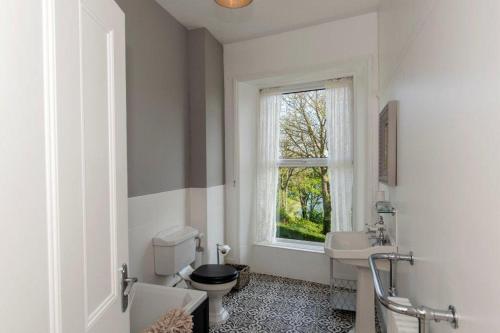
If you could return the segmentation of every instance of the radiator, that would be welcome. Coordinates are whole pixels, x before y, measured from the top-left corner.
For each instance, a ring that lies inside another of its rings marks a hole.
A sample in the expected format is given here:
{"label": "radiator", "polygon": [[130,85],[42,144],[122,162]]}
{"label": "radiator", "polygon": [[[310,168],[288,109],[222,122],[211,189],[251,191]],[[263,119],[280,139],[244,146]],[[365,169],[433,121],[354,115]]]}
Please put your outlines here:
{"label": "radiator", "polygon": [[[417,318],[411,317],[393,312],[387,309],[387,314],[386,319],[387,333],[418,333],[419,331],[418,321]],[[407,298],[393,297],[389,297],[389,299],[400,304],[411,306],[410,302]]]}

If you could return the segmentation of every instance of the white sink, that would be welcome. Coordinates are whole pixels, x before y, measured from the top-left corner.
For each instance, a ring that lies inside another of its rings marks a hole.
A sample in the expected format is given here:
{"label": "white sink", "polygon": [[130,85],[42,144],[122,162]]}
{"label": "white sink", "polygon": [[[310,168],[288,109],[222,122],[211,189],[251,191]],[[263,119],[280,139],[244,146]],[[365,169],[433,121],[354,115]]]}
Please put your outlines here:
{"label": "white sink", "polygon": [[[378,253],[388,253],[397,252],[397,246],[391,243],[386,245],[371,245],[373,241],[369,239],[369,235],[364,232],[332,232],[327,234],[324,247],[325,254],[334,259],[342,263],[352,265],[357,268],[357,287],[356,310],[356,332],[361,333],[375,333],[374,292],[373,282],[370,270],[368,264],[368,258],[371,254]],[[377,262],[378,270],[389,270],[389,264],[385,261]]]}
{"label": "white sink", "polygon": [[[362,232],[331,232],[326,235],[326,238],[324,248],[325,254],[343,263],[353,265],[359,267],[364,267],[368,268],[368,258],[371,254],[378,253],[389,253],[396,252],[397,248],[396,246],[389,244],[381,246],[379,245],[372,246],[371,244],[373,241],[369,239],[368,233]],[[386,261],[380,261],[377,266],[381,270],[388,270],[388,266]]]}

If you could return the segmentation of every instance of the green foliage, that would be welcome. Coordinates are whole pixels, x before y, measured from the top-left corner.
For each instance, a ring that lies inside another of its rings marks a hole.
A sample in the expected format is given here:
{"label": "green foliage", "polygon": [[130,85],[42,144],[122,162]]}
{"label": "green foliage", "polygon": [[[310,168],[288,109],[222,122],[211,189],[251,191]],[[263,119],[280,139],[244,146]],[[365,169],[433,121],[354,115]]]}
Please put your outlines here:
{"label": "green foliage", "polygon": [[322,225],[324,217],[324,213],[317,210],[313,210],[309,212],[309,217],[310,221],[317,224]]}
{"label": "green foliage", "polygon": [[289,223],[283,223],[279,222],[277,226],[277,237],[282,238],[300,240],[319,242],[324,242],[326,236],[322,234],[322,226],[313,222],[306,220],[299,220]]}
{"label": "green foliage", "polygon": [[289,214],[283,207],[279,207],[279,221],[285,223],[290,223],[295,222],[295,218],[294,216]]}

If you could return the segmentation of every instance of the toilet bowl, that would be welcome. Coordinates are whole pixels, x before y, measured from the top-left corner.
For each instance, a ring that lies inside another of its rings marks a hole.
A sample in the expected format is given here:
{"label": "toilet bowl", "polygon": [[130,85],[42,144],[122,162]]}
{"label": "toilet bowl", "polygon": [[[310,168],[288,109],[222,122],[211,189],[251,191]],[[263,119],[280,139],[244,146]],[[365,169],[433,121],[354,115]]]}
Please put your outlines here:
{"label": "toilet bowl", "polygon": [[218,325],[226,321],[230,314],[224,308],[222,302],[222,297],[230,292],[230,291],[236,284],[239,273],[235,268],[227,265],[213,264],[203,265],[194,270],[190,265],[195,260],[195,238],[198,234],[197,230],[190,227],[175,227],[162,231],[153,238],[155,273],[162,276],[177,275],[181,276],[187,283],[191,287],[198,290],[207,292],[209,300],[209,322],[210,326]]}
{"label": "toilet bowl", "polygon": [[236,269],[230,266],[217,264],[213,264],[209,265],[202,265],[191,273],[190,278],[192,288],[199,290],[206,291],[209,299],[209,321],[211,326],[218,325],[228,320],[229,314],[222,304],[222,297],[229,293],[236,283],[239,273]]}

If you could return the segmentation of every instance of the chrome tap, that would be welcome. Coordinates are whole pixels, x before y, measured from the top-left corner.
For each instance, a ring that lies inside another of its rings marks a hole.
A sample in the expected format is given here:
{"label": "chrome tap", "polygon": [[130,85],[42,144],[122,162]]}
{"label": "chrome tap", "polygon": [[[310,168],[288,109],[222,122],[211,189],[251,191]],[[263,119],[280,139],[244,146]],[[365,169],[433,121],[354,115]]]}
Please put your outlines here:
{"label": "chrome tap", "polygon": [[381,246],[386,244],[386,238],[385,231],[385,227],[381,226],[378,230],[377,245],[379,245]]}
{"label": "chrome tap", "polygon": [[375,223],[373,225],[369,225],[368,223],[365,224],[366,228],[366,233],[369,234],[374,234],[379,231],[379,226],[384,226],[384,220],[382,216],[379,216],[379,220]]}
{"label": "chrome tap", "polygon": [[373,234],[377,233],[378,234],[373,236],[367,237],[371,240],[375,240],[375,242],[373,245],[381,246],[386,244],[387,240],[385,232],[384,220],[382,216],[379,216],[379,220],[376,222],[374,226],[378,226],[379,227],[375,230],[377,231],[371,231],[369,227],[367,233],[371,233]]}
{"label": "chrome tap", "polygon": [[382,215],[379,215],[379,219],[375,224],[375,225],[379,225],[383,226],[384,224],[384,219]]}
{"label": "chrome tap", "polygon": [[371,236],[367,238],[371,240],[375,240],[375,241],[372,246],[382,246],[386,244],[387,242],[387,238],[385,232],[385,228],[383,227],[379,227],[377,230],[377,235]]}

